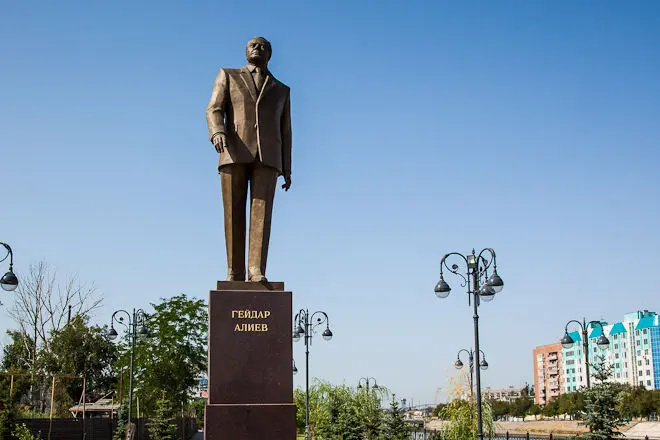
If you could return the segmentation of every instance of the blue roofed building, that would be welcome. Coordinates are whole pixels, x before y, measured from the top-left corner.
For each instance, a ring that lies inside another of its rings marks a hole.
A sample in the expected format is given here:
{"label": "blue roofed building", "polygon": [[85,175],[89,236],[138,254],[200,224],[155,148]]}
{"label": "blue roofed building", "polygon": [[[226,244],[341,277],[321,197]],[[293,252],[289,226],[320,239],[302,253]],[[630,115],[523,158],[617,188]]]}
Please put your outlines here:
{"label": "blue roofed building", "polygon": [[[642,386],[648,389],[660,389],[660,318],[657,313],[646,310],[625,314],[620,322],[608,323],[601,320],[602,326],[588,326],[588,357],[592,382],[594,377],[593,364],[596,359],[602,357],[612,368],[612,381],[637,386]],[[574,342],[570,348],[561,348],[560,366],[562,373],[561,389],[563,393],[576,391],[586,386],[586,364],[581,331],[574,324],[568,328],[579,331],[568,332]],[[595,343],[604,332],[610,342],[608,346],[601,348]],[[535,360],[535,374],[543,378],[545,367]]]}

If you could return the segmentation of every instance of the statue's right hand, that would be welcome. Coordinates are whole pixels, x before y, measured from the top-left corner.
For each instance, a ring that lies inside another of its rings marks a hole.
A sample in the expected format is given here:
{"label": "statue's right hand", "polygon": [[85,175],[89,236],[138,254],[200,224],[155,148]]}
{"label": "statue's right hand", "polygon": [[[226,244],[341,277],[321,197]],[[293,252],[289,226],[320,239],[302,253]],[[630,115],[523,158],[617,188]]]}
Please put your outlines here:
{"label": "statue's right hand", "polygon": [[223,133],[219,133],[214,136],[212,141],[215,148],[218,153],[222,153],[224,150],[228,145],[226,135]]}

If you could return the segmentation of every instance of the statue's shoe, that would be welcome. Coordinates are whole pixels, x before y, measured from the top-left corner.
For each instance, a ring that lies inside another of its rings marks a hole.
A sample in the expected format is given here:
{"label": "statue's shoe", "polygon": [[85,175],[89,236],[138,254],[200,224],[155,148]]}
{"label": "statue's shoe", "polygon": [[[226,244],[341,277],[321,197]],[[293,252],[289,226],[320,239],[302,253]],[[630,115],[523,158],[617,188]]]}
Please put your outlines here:
{"label": "statue's shoe", "polygon": [[267,279],[263,274],[259,273],[254,273],[256,274],[251,274],[248,281],[251,282],[263,283],[267,282]]}

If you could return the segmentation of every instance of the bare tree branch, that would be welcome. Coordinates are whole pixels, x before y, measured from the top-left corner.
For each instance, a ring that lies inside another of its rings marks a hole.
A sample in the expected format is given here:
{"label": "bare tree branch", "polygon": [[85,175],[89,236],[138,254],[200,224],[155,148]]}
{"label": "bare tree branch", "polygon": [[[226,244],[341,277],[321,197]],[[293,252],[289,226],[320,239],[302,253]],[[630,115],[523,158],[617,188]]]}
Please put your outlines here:
{"label": "bare tree branch", "polygon": [[97,295],[96,288],[93,283],[89,284],[81,282],[76,275],[67,277],[63,284],[56,284],[56,273],[51,271],[49,266],[43,259],[30,265],[27,273],[20,276],[21,282],[16,292],[14,305],[9,314],[19,326],[20,330],[35,340],[37,350],[48,349],[51,332],[60,330],[67,324],[70,306],[72,315],[90,316],[101,304],[102,298]]}

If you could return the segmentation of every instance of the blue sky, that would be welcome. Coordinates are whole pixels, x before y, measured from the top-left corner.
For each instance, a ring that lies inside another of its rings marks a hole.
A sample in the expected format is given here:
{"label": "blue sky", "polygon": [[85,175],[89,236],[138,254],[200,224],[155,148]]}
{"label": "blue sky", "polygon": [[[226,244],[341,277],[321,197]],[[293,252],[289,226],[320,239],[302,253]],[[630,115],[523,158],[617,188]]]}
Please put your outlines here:
{"label": "blue sky", "polygon": [[[259,34],[273,42],[272,73],[291,87],[294,142],[292,191],[277,192],[268,273],[271,280],[283,280],[294,293],[294,306],[327,311],[336,337],[329,344],[319,338],[312,347],[312,376],[352,384],[368,374],[409,400],[433,403],[436,387],[445,387],[458,349],[472,346],[472,313],[457,281],[449,299],[439,301],[433,293],[443,253],[494,247],[505,288],[496,300],[481,307],[481,343],[491,368],[483,375],[483,386],[501,387],[533,381],[532,348],[561,338],[566,320],[582,317],[615,321],[634,309],[660,310],[655,268],[660,266],[659,202],[660,128],[660,5],[656,2],[535,1],[393,2],[389,1],[283,2],[171,2],[0,2],[0,142],[3,194],[0,239],[13,245],[17,272],[43,257],[61,274],[72,273],[96,285],[106,301],[95,319],[104,324],[116,308],[139,307],[182,292],[202,299],[226,272],[217,155],[208,141],[204,112],[218,68],[243,66],[245,42]],[[6,312],[12,296],[1,294],[0,329],[13,326]],[[303,347],[296,345],[295,356],[302,373]]]}

